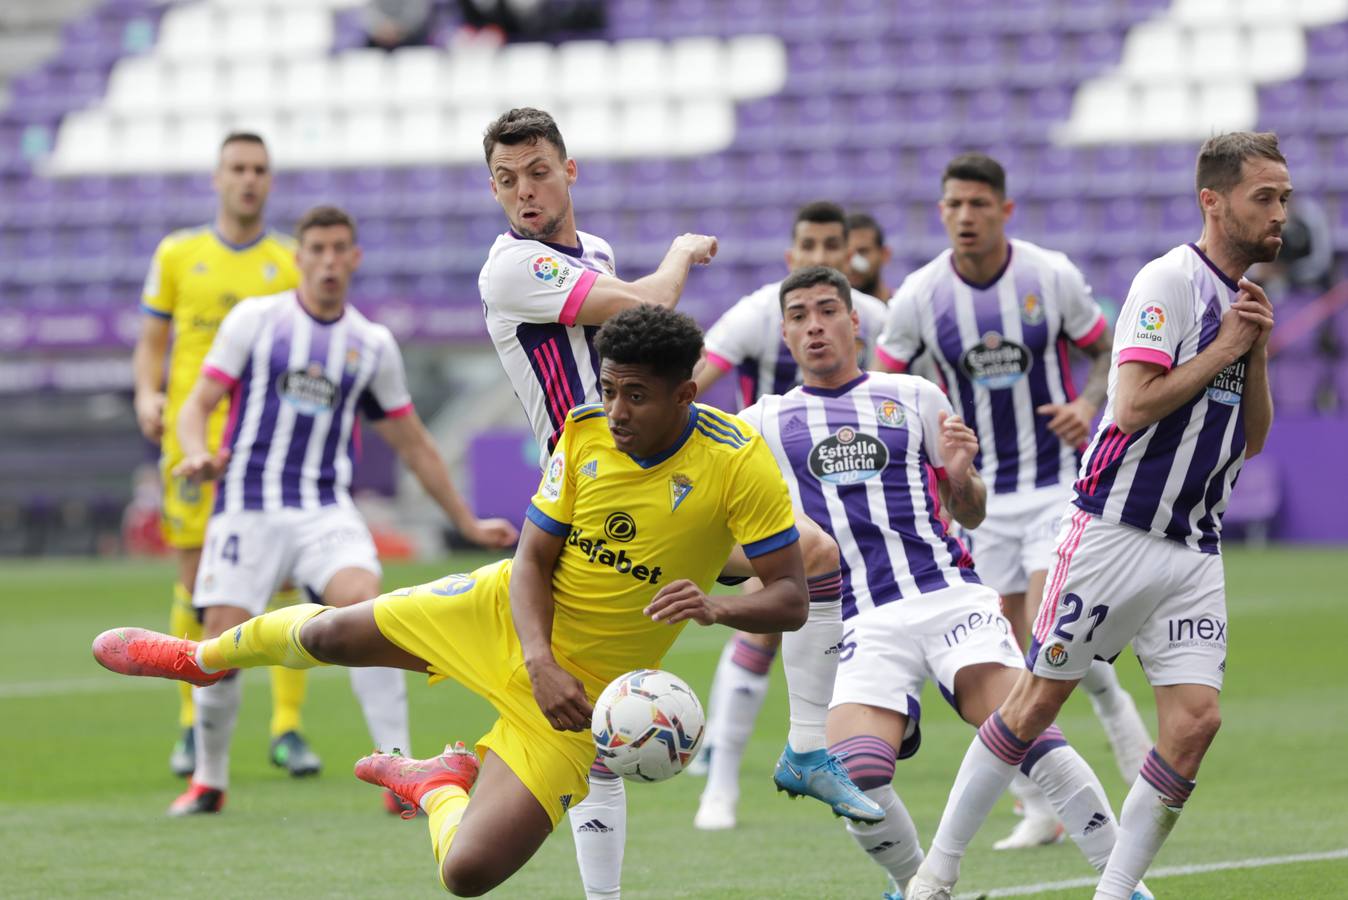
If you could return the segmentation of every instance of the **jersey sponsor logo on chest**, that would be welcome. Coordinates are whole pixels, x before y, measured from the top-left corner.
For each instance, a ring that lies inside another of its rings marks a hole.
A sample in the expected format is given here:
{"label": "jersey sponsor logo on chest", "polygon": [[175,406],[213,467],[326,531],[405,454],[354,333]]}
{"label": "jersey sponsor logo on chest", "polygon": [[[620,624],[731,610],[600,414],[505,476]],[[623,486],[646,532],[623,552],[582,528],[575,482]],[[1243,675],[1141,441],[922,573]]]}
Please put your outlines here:
{"label": "jersey sponsor logo on chest", "polygon": [[965,350],[959,360],[959,367],[972,382],[991,390],[1010,388],[1031,369],[1032,359],[1029,350],[1021,344],[1008,340],[996,331],[989,331],[983,335],[979,343]]}
{"label": "jersey sponsor logo on chest", "polygon": [[[621,548],[615,553],[605,538],[588,538],[582,528],[573,527],[568,535],[566,543],[580,551],[584,560],[588,563],[612,568],[616,572],[653,585],[658,583],[662,574],[662,567],[648,562],[638,563]],[[605,523],[605,533],[613,538],[615,531],[614,516],[625,517],[626,523],[619,523],[617,530],[620,536],[613,539],[623,542],[629,541],[635,536],[636,526],[630,515],[623,513],[614,513],[609,516]]]}
{"label": "jersey sponsor logo on chest", "polygon": [[1242,359],[1227,365],[1215,376],[1206,389],[1206,395],[1210,401],[1229,406],[1238,406],[1242,398],[1246,369],[1246,361]]}
{"label": "jersey sponsor logo on chest", "polygon": [[313,362],[304,369],[292,370],[282,373],[277,382],[278,395],[303,415],[316,416],[334,409],[338,390],[338,386],[327,377],[321,364]]}
{"label": "jersey sponsor logo on chest", "polygon": [[876,437],[857,430],[851,426],[842,426],[832,435],[818,442],[811,448],[808,458],[809,471],[818,479],[827,483],[839,485],[851,484],[867,480],[880,474],[889,462],[889,450],[885,443]]}

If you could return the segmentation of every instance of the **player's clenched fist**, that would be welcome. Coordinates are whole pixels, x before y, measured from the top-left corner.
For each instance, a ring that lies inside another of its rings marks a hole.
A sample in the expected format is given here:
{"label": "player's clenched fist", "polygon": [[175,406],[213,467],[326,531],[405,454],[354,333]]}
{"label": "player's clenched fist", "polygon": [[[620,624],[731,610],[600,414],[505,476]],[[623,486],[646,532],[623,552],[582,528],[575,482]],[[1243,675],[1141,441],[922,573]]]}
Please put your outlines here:
{"label": "player's clenched fist", "polygon": [[957,415],[941,412],[938,416],[941,428],[938,442],[947,471],[958,474],[962,473],[970,467],[979,450],[978,440],[974,431]]}
{"label": "player's clenched fist", "polygon": [[547,720],[554,729],[561,731],[584,731],[590,728],[593,708],[585,693],[583,685],[577,678],[558,665],[555,661],[530,664],[527,668],[535,700]]}
{"label": "player's clenched fist", "polygon": [[670,583],[658,591],[649,605],[645,608],[644,613],[656,621],[672,624],[688,620],[694,621],[701,625],[711,625],[717,621],[716,609],[707,595],[693,581],[681,579]]}
{"label": "player's clenched fist", "polygon": [[711,259],[715,257],[718,247],[717,238],[713,236],[689,233],[685,233],[676,238],[673,243],[671,249],[679,249],[688,252],[694,264],[705,265],[710,263]]}

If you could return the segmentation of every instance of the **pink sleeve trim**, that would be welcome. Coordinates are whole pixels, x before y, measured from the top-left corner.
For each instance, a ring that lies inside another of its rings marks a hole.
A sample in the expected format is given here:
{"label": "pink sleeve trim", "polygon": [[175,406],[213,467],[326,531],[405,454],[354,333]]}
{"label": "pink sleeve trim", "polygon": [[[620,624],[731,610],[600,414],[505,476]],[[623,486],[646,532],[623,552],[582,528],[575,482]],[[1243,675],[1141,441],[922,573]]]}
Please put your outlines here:
{"label": "pink sleeve trim", "polygon": [[1162,351],[1150,348],[1130,347],[1121,351],[1119,357],[1119,364],[1136,361],[1159,365],[1168,370],[1172,367],[1173,363],[1172,357]]}
{"label": "pink sleeve trim", "polygon": [[932,467],[937,480],[940,481],[945,481],[948,477],[946,469],[943,467]]}
{"label": "pink sleeve trim", "polygon": [[581,308],[592,286],[598,277],[596,272],[587,269],[583,271],[571,290],[563,306],[558,318],[558,322],[566,326],[574,325]]}
{"label": "pink sleeve trim", "polygon": [[876,356],[890,371],[898,373],[905,373],[908,368],[908,364],[904,361],[897,359],[889,354],[882,348],[878,346],[875,349]]}
{"label": "pink sleeve trim", "polygon": [[1105,317],[1101,315],[1087,334],[1072,341],[1079,347],[1085,347],[1095,342],[1102,335],[1106,328],[1107,323]]}
{"label": "pink sleeve trim", "polygon": [[209,365],[203,365],[202,370],[202,374],[215,381],[232,390],[238,383],[238,379],[219,369]]}
{"label": "pink sleeve trim", "polygon": [[411,401],[401,406],[393,409],[386,412],[385,418],[391,419],[405,416],[411,414],[414,410],[414,406]]}
{"label": "pink sleeve trim", "polygon": [[710,350],[706,350],[706,359],[708,363],[723,372],[729,372],[735,367],[733,363],[724,357]]}

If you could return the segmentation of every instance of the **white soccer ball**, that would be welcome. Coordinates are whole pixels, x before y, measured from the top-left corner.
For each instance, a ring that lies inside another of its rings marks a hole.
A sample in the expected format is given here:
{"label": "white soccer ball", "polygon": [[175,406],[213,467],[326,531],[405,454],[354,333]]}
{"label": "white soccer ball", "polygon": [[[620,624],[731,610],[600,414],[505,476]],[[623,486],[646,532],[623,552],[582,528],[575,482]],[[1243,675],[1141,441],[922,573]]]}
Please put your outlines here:
{"label": "white soccer ball", "polygon": [[659,782],[677,775],[696,755],[701,745],[705,729],[705,715],[698,698],[683,680],[665,670],[641,669],[624,674],[610,683],[595,703],[591,732],[598,750],[598,757],[612,772],[632,781]]}

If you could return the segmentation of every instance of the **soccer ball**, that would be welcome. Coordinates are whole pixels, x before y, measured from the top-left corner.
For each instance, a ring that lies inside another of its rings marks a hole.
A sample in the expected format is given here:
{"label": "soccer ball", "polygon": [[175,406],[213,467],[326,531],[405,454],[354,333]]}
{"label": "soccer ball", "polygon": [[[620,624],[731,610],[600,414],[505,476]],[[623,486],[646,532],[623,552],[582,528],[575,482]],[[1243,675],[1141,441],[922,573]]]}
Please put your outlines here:
{"label": "soccer ball", "polygon": [[651,669],[641,669],[624,674],[609,684],[595,704],[592,722],[592,734],[598,750],[598,758],[614,773],[632,781],[659,782],[672,777],[684,769],[698,752],[704,735],[705,715],[697,697],[684,681],[669,672]]}

